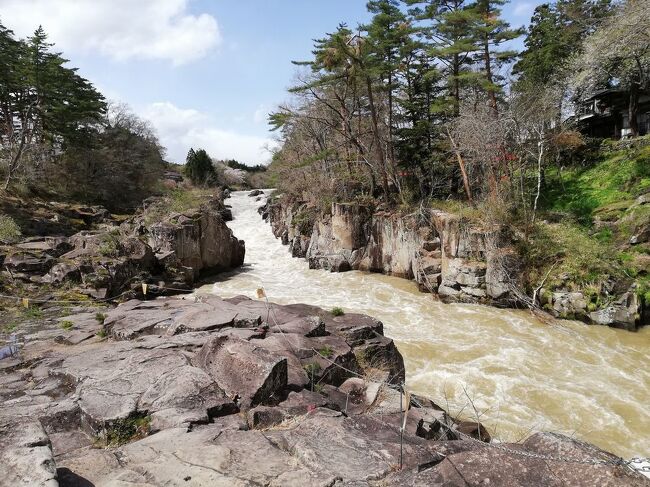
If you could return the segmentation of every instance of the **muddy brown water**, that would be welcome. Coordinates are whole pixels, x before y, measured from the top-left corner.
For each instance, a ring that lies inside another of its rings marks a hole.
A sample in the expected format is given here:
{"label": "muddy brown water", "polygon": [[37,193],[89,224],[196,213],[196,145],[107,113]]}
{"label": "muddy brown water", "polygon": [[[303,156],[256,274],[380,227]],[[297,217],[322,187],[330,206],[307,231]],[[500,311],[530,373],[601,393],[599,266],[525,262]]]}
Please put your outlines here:
{"label": "muddy brown water", "polygon": [[386,335],[394,339],[405,360],[408,389],[431,398],[453,413],[470,418],[480,415],[480,419],[500,441],[514,441],[526,437],[533,431],[556,431],[588,441],[625,458],[650,455],[650,326],[636,333],[567,321],[545,324],[524,311],[506,310],[475,305],[443,304],[419,292],[413,282],[387,276],[357,272],[335,274],[320,270],[310,270],[305,259],[293,259],[256,212],[261,203],[244,192],[235,192],[227,202],[232,206],[234,220],[229,224],[236,236],[246,241],[246,261],[242,270],[222,275],[218,281],[199,290],[224,296],[245,295],[255,299],[257,288],[264,288],[270,301],[281,303],[308,303],[328,309],[337,306],[349,311],[369,314],[383,321]]}

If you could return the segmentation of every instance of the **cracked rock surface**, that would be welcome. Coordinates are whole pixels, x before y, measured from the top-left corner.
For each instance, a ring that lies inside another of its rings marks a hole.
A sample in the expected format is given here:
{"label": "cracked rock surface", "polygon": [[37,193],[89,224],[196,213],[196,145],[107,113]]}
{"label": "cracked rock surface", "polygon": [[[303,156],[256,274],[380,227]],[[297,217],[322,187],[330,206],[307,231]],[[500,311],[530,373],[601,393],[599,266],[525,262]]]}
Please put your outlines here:
{"label": "cracked rock surface", "polygon": [[648,486],[647,479],[615,464],[617,458],[592,446],[560,435],[539,433],[516,445],[488,443],[489,435],[481,424],[455,421],[431,401],[417,396],[412,400],[400,446],[401,407],[396,385],[404,380],[404,363],[393,341],[383,336],[383,324],[365,315],[349,314],[337,317],[321,309],[306,305],[279,306],[242,297],[225,299],[213,296],[183,299],[167,298],[150,301],[131,300],[107,312],[101,325],[89,310],[79,309],[64,319],[72,328],[44,327],[27,337],[19,355],[0,362],[0,486],[88,487],[93,486],[338,486],[558,486],[565,485]]}

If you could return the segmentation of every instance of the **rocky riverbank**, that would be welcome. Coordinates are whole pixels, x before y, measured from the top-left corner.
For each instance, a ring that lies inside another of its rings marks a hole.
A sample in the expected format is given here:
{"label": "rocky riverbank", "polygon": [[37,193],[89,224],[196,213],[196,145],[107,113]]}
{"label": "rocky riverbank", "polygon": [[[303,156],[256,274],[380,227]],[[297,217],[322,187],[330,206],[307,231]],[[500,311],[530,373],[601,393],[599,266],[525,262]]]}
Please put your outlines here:
{"label": "rocky riverbank", "polygon": [[[404,377],[403,359],[391,340],[383,336],[383,325],[371,317],[354,314],[338,315],[307,305],[281,306],[243,298],[202,297],[195,299],[162,298],[152,301],[132,300],[99,314],[92,308],[77,308],[68,316],[34,319],[18,354],[0,362],[0,476],[4,485],[55,486],[265,485],[276,486],[501,485],[580,485],[649,486],[648,480],[619,464],[614,456],[585,443],[552,433],[538,433],[517,444],[492,444],[489,433],[478,423],[457,420],[426,398],[413,396],[406,402],[397,389]],[[402,445],[399,430],[402,423],[402,402],[409,405]]]}
{"label": "rocky riverbank", "polygon": [[[47,233],[0,245],[0,282],[3,294],[43,301],[74,295],[79,299],[87,296],[98,299],[106,299],[121,295],[142,296],[142,283],[150,284],[150,294],[166,294],[165,288],[190,289],[199,277],[238,267],[243,263],[245,251],[244,242],[237,239],[225,223],[231,216],[219,193],[190,201],[189,207],[175,210],[178,205],[171,197],[158,197],[147,200],[142,210],[131,216],[117,218],[101,207],[88,208],[85,212],[76,214],[84,215],[87,229],[68,235],[61,233]],[[46,221],[61,221],[61,212],[50,214]]]}
{"label": "rocky riverbank", "polygon": [[[524,293],[523,277],[526,271],[516,245],[516,239],[506,225],[477,225],[458,215],[434,209],[408,215],[385,211],[374,211],[364,205],[333,203],[329,212],[320,214],[303,202],[290,201],[281,197],[260,208],[260,213],[271,225],[273,234],[286,245],[293,256],[307,259],[311,268],[320,268],[338,272],[353,270],[377,272],[415,280],[422,291],[433,293],[445,302],[478,303],[509,307],[526,306],[530,300]],[[575,289],[568,282],[551,287],[538,288],[539,305],[556,317],[582,320],[589,323],[633,330],[647,323],[650,313],[633,285],[609,282],[600,290],[595,304],[584,290]]]}

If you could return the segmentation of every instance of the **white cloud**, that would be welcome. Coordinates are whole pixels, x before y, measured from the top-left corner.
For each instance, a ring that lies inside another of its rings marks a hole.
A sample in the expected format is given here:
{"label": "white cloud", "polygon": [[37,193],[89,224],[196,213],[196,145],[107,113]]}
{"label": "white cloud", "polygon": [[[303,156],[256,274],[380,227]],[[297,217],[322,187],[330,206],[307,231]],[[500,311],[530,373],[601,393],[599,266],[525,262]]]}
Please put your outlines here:
{"label": "white cloud", "polygon": [[150,121],[157,131],[161,142],[168,149],[168,159],[174,162],[184,162],[189,147],[205,149],[213,157],[220,159],[233,158],[248,165],[252,165],[269,162],[270,158],[269,147],[275,147],[275,142],[269,138],[238,133],[216,127],[207,115],[193,109],[182,109],[169,102],[159,102],[150,105],[141,112],[142,116]]}
{"label": "white cloud", "polygon": [[188,11],[188,0],[0,0],[0,12],[2,23],[22,37],[30,34],[41,24],[48,34],[50,41],[55,42],[58,48],[66,52],[79,51],[97,51],[116,60],[139,59],[155,59],[170,60],[176,65],[188,63],[201,58],[222,41],[216,18],[207,14],[192,15]]}
{"label": "white cloud", "polygon": [[255,112],[253,118],[254,124],[259,125],[267,121],[269,111],[270,111],[268,107],[265,105],[260,105],[256,111]]}

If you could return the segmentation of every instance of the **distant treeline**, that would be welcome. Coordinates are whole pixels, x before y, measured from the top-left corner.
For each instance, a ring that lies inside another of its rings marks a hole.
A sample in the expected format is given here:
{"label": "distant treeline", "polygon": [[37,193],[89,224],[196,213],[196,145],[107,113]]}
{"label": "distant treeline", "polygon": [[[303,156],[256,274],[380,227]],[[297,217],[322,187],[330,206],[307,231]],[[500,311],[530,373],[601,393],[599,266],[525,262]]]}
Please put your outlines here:
{"label": "distant treeline", "polygon": [[87,80],[80,76],[75,68],[67,67],[68,61],[47,42],[47,35],[41,27],[26,39],[19,39],[0,23],[0,174],[3,179],[2,189],[10,194],[28,197],[37,194],[50,198],[75,200],[85,203],[98,203],[114,209],[131,208],[157,190],[166,164],[163,159],[164,151],[149,124],[135,116],[126,106],[108,104],[103,95]]}
{"label": "distant treeline", "polygon": [[254,166],[249,166],[245,164],[239,162],[233,159],[224,161],[226,165],[233,169],[238,169],[246,171],[252,173],[258,172],[262,172],[267,170],[267,166],[259,164]]}

